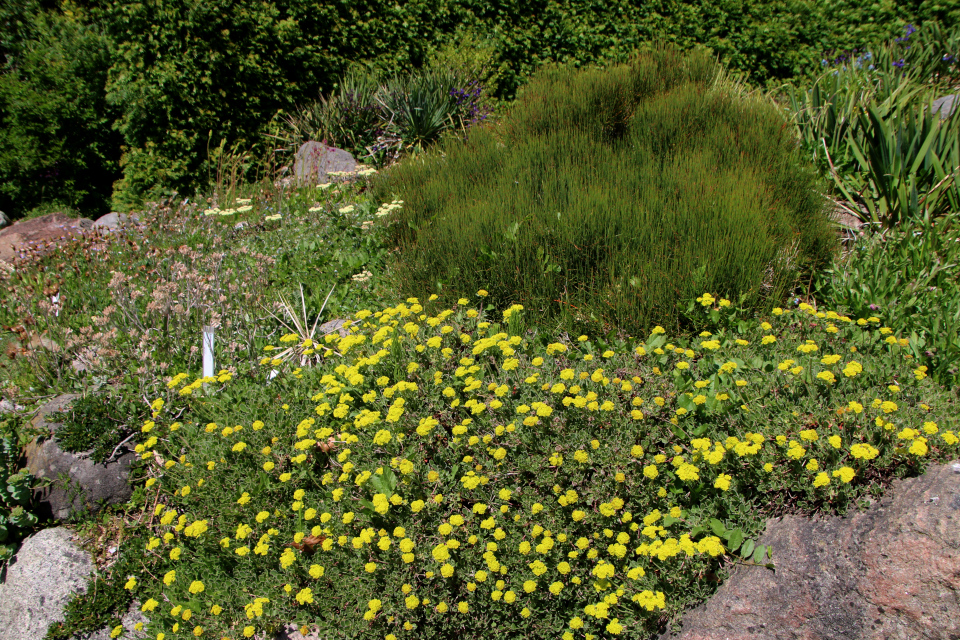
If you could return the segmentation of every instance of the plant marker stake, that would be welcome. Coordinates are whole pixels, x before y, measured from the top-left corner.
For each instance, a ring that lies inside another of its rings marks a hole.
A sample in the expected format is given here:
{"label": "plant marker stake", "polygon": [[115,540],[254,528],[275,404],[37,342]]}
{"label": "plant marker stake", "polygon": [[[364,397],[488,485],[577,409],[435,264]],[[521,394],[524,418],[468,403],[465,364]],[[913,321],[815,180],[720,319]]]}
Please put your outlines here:
{"label": "plant marker stake", "polygon": [[213,353],[214,343],[214,327],[210,326],[203,326],[203,337],[202,341],[203,345],[203,377],[210,377],[214,375],[214,357]]}

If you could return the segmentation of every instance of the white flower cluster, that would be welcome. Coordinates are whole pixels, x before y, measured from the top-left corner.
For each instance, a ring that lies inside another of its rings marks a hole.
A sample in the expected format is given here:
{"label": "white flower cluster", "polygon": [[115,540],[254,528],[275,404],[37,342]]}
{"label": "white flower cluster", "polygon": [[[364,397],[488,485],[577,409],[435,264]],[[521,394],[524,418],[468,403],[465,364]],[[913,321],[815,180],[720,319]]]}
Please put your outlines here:
{"label": "white flower cluster", "polygon": [[352,276],[352,280],[356,282],[361,283],[368,281],[372,277],[372,273],[367,270],[361,272]]}
{"label": "white flower cluster", "polygon": [[376,212],[377,217],[382,217],[387,215],[393,211],[402,208],[403,202],[402,200],[395,200],[391,203],[385,203],[380,206]]}
{"label": "white flower cluster", "polygon": [[236,208],[229,208],[221,210],[217,207],[204,210],[203,214],[207,216],[218,215],[227,216],[252,210],[253,206],[249,204],[252,201],[249,199],[237,199],[235,203],[236,204],[242,205]]}

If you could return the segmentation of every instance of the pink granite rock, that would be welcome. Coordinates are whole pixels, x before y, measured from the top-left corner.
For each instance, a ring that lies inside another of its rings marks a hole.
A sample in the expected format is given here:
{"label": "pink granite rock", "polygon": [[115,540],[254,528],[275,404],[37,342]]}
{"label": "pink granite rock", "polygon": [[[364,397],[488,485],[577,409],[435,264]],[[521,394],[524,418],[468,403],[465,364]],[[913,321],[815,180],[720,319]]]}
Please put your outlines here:
{"label": "pink granite rock", "polygon": [[932,466],[923,476],[895,482],[882,501],[864,511],[846,516],[814,519],[792,516],[770,521],[759,543],[773,546],[775,571],[753,566],[739,566],[711,599],[684,616],[679,638],[685,640],[827,640],[960,638],[960,463]]}

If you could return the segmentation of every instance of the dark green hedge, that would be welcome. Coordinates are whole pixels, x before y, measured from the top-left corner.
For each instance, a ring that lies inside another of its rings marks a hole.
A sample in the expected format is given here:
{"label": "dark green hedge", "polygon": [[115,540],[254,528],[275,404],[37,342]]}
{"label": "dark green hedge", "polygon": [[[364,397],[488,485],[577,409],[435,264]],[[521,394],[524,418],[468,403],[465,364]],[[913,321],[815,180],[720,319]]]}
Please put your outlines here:
{"label": "dark green hedge", "polygon": [[[698,43],[712,47],[730,67],[746,72],[759,84],[814,72],[827,52],[863,46],[900,35],[906,23],[937,19],[950,26],[960,20],[960,0],[928,1],[807,0],[610,2],[606,0],[414,0],[403,2],[380,0],[207,0],[86,0],[85,19],[93,30],[104,29],[112,46],[106,90],[107,100],[119,113],[116,125],[126,147],[122,157],[123,181],[117,184],[121,201],[131,206],[157,188],[186,193],[207,181],[206,151],[224,139],[263,153],[263,132],[280,109],[289,112],[330,90],[351,61],[405,72],[423,65],[434,48],[455,43],[469,31],[484,36],[505,68],[493,90],[495,97],[510,100],[527,77],[546,61],[571,62],[577,65],[625,60],[632,51],[660,39],[688,48]],[[4,74],[18,73],[18,81],[32,87],[43,73],[19,59]],[[100,112],[90,106],[82,116],[81,129],[107,129]],[[105,91],[99,79],[83,72],[78,79],[92,94]],[[61,115],[57,110],[40,118],[58,129]],[[10,180],[9,162],[0,157],[0,180]],[[100,55],[105,49],[85,42],[84,53]],[[52,29],[39,44],[57,47]],[[62,8],[47,12],[63,20]],[[3,126],[16,126],[16,117],[9,117]],[[0,154],[12,153],[6,144]]]}
{"label": "dark green hedge", "polygon": [[123,138],[111,127],[121,113],[120,108],[107,105],[104,88],[112,61],[109,48],[110,41],[95,24],[86,24],[79,10],[68,14],[43,9],[37,1],[0,3],[0,64],[0,100],[0,209],[17,218],[42,203],[56,202],[94,216],[109,211],[112,183],[121,176],[118,162]]}

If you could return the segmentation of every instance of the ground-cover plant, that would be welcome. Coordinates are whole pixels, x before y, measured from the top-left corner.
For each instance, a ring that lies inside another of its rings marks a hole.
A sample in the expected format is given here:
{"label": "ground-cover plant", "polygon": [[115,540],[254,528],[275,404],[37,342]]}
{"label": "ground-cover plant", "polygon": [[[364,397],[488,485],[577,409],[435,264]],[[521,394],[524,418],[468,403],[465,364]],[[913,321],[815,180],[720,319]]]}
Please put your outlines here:
{"label": "ground-cover plant", "polygon": [[887,230],[868,225],[856,239],[851,251],[818,276],[813,289],[815,297],[828,307],[843,309],[854,315],[876,313],[899,334],[912,337],[909,348],[915,357],[929,367],[929,375],[942,384],[956,384],[960,375],[960,265],[960,231],[955,213],[935,221],[903,222],[896,228]]}
{"label": "ground-cover plant", "polygon": [[35,479],[27,470],[20,467],[21,458],[20,421],[17,416],[0,416],[0,572],[16,549],[20,540],[37,524],[39,518],[31,511],[32,495]]}
{"label": "ground-cover plant", "polygon": [[140,400],[113,395],[96,395],[92,394],[75,400],[72,404],[69,411],[65,413],[56,435],[59,446],[65,451],[77,453],[90,451],[90,458],[97,463],[103,463],[114,458],[121,444],[137,433],[140,425],[151,413],[149,407]]}
{"label": "ground-cover plant", "polygon": [[354,180],[290,189],[255,190],[257,185],[232,185],[229,194],[215,194],[207,204],[167,203],[142,213],[140,226],[106,237],[91,235],[44,256],[29,256],[0,275],[2,282],[0,321],[18,336],[4,373],[10,393],[29,396],[50,390],[99,388],[108,383],[126,384],[135,398],[152,393],[170,367],[185,371],[200,365],[200,337],[203,326],[216,327],[216,359],[257,361],[262,346],[284,328],[272,318],[281,314],[280,298],[289,300],[305,291],[305,310],[313,323],[332,288],[324,313],[348,315],[378,299],[384,252],[381,232],[376,229],[377,209],[365,192],[366,176]]}
{"label": "ground-cover plant", "polygon": [[905,36],[874,50],[842,57],[824,68],[823,74],[809,86],[786,86],[782,99],[796,122],[805,152],[814,159],[823,174],[830,178],[834,192],[846,211],[865,222],[880,222],[890,227],[904,219],[917,220],[927,216],[939,216],[960,206],[960,187],[955,180],[960,164],[960,118],[943,119],[941,113],[932,113],[931,104],[935,98],[953,92],[957,79],[957,61],[960,30],[945,32],[936,24],[926,24],[918,31],[908,30]]}
{"label": "ground-cover plant", "polygon": [[373,185],[376,200],[402,199],[405,206],[394,215],[391,237],[399,249],[394,267],[398,290],[407,296],[433,291],[450,303],[462,292],[486,287],[499,308],[519,300],[533,316],[577,329],[641,331],[658,322],[677,327],[683,301],[707,288],[745,299],[746,304],[759,307],[779,299],[794,286],[799,275],[828,261],[835,244],[812,169],[805,166],[782,116],[772,104],[725,79],[720,67],[706,52],[687,54],[665,47],[636,58],[630,65],[580,71],[562,67],[547,70],[531,81],[499,126],[475,130],[466,142],[452,141],[420,158],[390,167]]}
{"label": "ground-cover plant", "polygon": [[[360,311],[352,333],[323,340],[337,352],[312,369],[268,359],[259,370],[209,383],[177,375],[142,429],[147,440],[137,450],[151,463],[143,567],[125,582],[143,604],[150,635],[264,637],[291,621],[337,638],[648,637],[684,608],[710,594],[709,580],[732,562],[768,563],[789,550],[758,548],[755,541],[766,516],[790,510],[844,510],[897,476],[920,473],[928,462],[957,455],[955,397],[936,387],[908,351],[909,339],[897,336],[876,317],[856,319],[802,305],[748,323],[729,300],[701,294],[695,306],[713,330],[691,339],[673,338],[657,325],[644,341],[607,343],[587,336],[556,341],[528,331],[522,306],[496,311],[481,290],[476,308],[463,298],[448,308],[413,299],[375,313]],[[270,367],[283,372],[265,384]]]}

